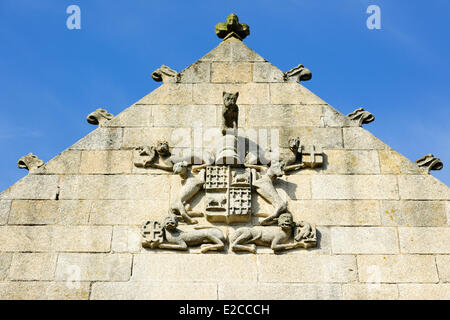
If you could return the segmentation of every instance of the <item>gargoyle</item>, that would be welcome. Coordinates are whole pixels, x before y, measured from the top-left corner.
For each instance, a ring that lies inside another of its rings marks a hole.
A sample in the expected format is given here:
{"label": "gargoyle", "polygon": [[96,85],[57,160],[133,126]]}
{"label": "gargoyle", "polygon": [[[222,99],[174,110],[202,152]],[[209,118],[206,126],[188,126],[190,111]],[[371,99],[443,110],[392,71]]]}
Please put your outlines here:
{"label": "gargoyle", "polygon": [[[209,251],[222,251],[225,247],[226,239],[222,231],[216,228],[211,228],[207,227],[190,231],[185,231],[178,229],[178,218],[174,215],[168,215],[161,226],[157,223],[150,221],[144,224],[142,231],[144,239],[142,245],[152,249],[156,248],[178,250],[186,250],[191,246],[201,245],[201,253],[205,253]],[[158,228],[156,231],[154,227]]]}
{"label": "gargoyle", "polygon": [[[253,227],[245,227],[237,229],[230,237],[230,245],[232,251],[247,251],[252,253],[256,253],[256,245],[266,246],[270,246],[273,251],[278,252],[276,251],[288,250],[300,247],[307,248],[317,245],[316,230],[315,226],[306,222],[294,223],[290,213],[282,213],[277,220],[279,226],[267,226],[263,227],[259,226]],[[292,237],[294,238],[294,242],[288,242]]]}
{"label": "gargoyle", "polygon": [[222,109],[222,125],[221,127],[222,131],[222,135],[226,135],[228,129],[237,130],[238,128],[238,121],[239,109],[236,102],[240,92],[232,93],[223,92],[224,105]]}

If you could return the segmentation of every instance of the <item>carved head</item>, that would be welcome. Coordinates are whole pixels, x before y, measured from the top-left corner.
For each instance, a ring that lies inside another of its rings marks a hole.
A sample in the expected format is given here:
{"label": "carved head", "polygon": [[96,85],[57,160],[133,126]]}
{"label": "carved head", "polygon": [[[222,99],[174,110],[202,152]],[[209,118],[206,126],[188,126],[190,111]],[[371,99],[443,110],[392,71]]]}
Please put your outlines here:
{"label": "carved head", "polygon": [[239,92],[234,93],[230,93],[224,92],[223,93],[224,106],[228,108],[229,107],[236,105],[237,99],[239,95]]}
{"label": "carved head", "polygon": [[278,219],[278,226],[282,228],[284,230],[289,229],[293,227],[293,221],[291,213],[284,213],[280,215]]}
{"label": "carved head", "polygon": [[187,172],[188,163],[186,161],[182,161],[174,164],[173,168],[173,172],[176,174],[178,174],[183,177],[184,176],[186,176]]}
{"label": "carved head", "polygon": [[273,161],[267,171],[267,175],[272,179],[274,179],[283,175],[282,168],[282,164],[278,162]]}
{"label": "carved head", "polygon": [[239,24],[239,20],[237,15],[232,13],[233,14],[230,14],[227,18],[227,25],[230,26],[235,26]]}
{"label": "carved head", "polygon": [[300,139],[299,137],[295,137],[291,136],[290,138],[289,136],[288,142],[290,150],[295,151],[299,149],[300,145]]}
{"label": "carved head", "polygon": [[173,214],[169,214],[165,219],[163,223],[163,229],[171,230],[176,229],[178,225],[178,221],[177,216],[176,216]]}
{"label": "carved head", "polygon": [[156,147],[156,151],[157,151],[159,155],[163,156],[168,155],[170,154],[169,150],[169,146],[168,142],[164,140],[161,140],[157,142]]}

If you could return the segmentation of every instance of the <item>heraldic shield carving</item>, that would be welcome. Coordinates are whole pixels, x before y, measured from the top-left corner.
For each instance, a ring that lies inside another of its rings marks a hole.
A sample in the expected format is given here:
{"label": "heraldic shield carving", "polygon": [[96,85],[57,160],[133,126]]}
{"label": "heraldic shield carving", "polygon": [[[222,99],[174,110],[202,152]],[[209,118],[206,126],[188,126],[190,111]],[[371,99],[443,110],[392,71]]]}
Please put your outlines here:
{"label": "heraldic shield carving", "polygon": [[[321,147],[301,145],[299,137],[290,137],[288,142],[289,148],[288,154],[279,154],[275,157],[271,151],[266,151],[264,164],[249,153],[239,154],[237,133],[239,108],[236,103],[239,94],[223,92],[224,103],[222,117],[221,137],[214,155],[198,157],[191,155],[180,157],[172,156],[167,141],[160,141],[154,146],[136,147],[137,159],[133,164],[138,167],[155,168],[171,172],[180,176],[182,184],[177,196],[171,201],[168,216],[162,221],[146,221],[142,227],[143,247],[154,249],[188,250],[191,246],[200,246],[201,253],[225,250],[227,243],[232,251],[256,252],[256,246],[267,246],[277,251],[299,248],[309,248],[317,245],[317,232],[314,225],[305,221],[295,222],[288,208],[288,202],[282,199],[274,185],[276,180],[291,171],[320,167],[324,161]],[[273,207],[272,211],[256,225],[252,227],[252,196],[260,196]],[[190,201],[200,192],[204,192],[204,212],[193,212],[190,207]],[[246,224],[234,230],[228,238],[217,225]],[[209,224],[200,226],[197,217],[204,217]],[[191,164],[195,157],[197,165]]]}

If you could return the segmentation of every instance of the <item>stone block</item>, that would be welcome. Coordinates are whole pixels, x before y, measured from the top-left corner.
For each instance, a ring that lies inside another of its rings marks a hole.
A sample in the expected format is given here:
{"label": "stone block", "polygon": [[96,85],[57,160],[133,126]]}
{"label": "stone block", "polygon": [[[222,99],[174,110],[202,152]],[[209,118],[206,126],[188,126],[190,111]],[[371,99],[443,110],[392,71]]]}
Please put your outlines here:
{"label": "stone block", "polygon": [[442,282],[450,282],[450,255],[441,255],[436,257],[436,261],[440,280]]}
{"label": "stone block", "polygon": [[75,150],[99,150],[120,149],[122,142],[123,128],[115,128],[99,127],[77,142],[68,149]]}
{"label": "stone block", "polygon": [[285,283],[298,282],[312,283],[321,282],[331,282],[342,283],[355,281],[357,276],[356,261],[355,256],[339,256],[317,255],[258,255],[258,267],[259,275],[258,280],[262,282],[281,282]]}
{"label": "stone block", "polygon": [[157,141],[162,140],[168,141],[170,148],[186,148],[192,146],[191,132],[190,128],[124,128],[123,147],[125,148],[129,148],[133,149],[140,146],[150,146],[156,144]]}
{"label": "stone block", "polygon": [[323,110],[323,126],[326,127],[340,127],[338,128],[347,127],[357,127],[358,125],[359,124],[355,121],[350,120],[350,119],[343,114],[338,111],[331,106],[327,104],[322,106]]}
{"label": "stone block", "polygon": [[417,200],[450,200],[450,188],[432,176],[430,175],[399,175],[398,178],[400,198],[406,200],[410,199]]}
{"label": "stone block", "polygon": [[290,199],[296,200],[303,199],[311,199],[311,177],[306,175],[291,175],[287,177],[286,182],[278,178],[277,185],[282,191],[283,189],[288,197],[282,196],[283,192],[279,192],[283,199],[289,200]]}
{"label": "stone block", "polygon": [[333,227],[331,230],[332,248],[333,254],[395,254],[399,252],[398,243],[397,232],[395,228],[373,227]]}
{"label": "stone block", "polygon": [[0,226],[0,252],[15,251],[32,251],[36,252],[43,251],[51,251],[52,231],[52,227],[46,226]]}
{"label": "stone block", "polygon": [[98,282],[93,284],[91,296],[91,300],[104,300],[108,299],[119,300],[213,300],[217,299],[217,284],[213,283],[181,282],[177,283],[171,282],[146,282]]}
{"label": "stone block", "polygon": [[398,288],[396,284],[361,284],[355,283],[353,284],[343,284],[342,286],[343,298],[347,300],[394,300],[398,299],[399,295]]}
{"label": "stone block", "polygon": [[259,283],[246,283],[227,282],[219,284],[218,292],[220,300],[337,300],[342,298],[340,284],[291,284]]}
{"label": "stone block", "polygon": [[67,252],[109,252],[111,248],[112,227],[108,226],[55,226],[52,233],[52,244],[51,248],[56,251]]}
{"label": "stone block", "polygon": [[450,254],[450,228],[446,227],[399,227],[400,249],[402,253],[433,254]]}
{"label": "stone block", "polygon": [[55,199],[57,191],[58,176],[54,175],[27,175],[12,186],[0,194],[0,199],[31,199],[29,200],[38,199]]}
{"label": "stone block", "polygon": [[238,106],[241,105],[248,105],[252,104],[256,105],[269,104],[269,88],[268,84],[262,83],[253,83],[236,84],[208,83],[194,84],[193,87],[193,98],[194,104],[203,105],[209,105],[213,104],[218,105],[223,105],[223,92],[239,92],[239,97],[237,101]]}
{"label": "stone block", "polygon": [[447,221],[446,206],[445,202],[439,201],[381,201],[381,216],[383,225],[388,226],[422,227],[447,226]]}
{"label": "stone block", "polygon": [[436,268],[434,256],[428,255],[365,255],[357,257],[359,281],[361,282],[382,283],[437,283],[439,280]]}
{"label": "stone block", "polygon": [[253,127],[301,127],[306,126],[319,127],[322,114],[322,107],[315,105],[260,105],[262,106],[254,105],[249,106],[248,117],[248,126]]}
{"label": "stone block", "polygon": [[76,253],[72,254],[60,254],[58,258],[58,262],[56,270],[56,280],[74,280],[74,278],[79,276],[78,281],[128,281],[130,277],[131,273],[132,258],[131,254],[81,254]]}
{"label": "stone block", "polygon": [[117,253],[126,253],[131,252],[133,253],[141,251],[142,247],[141,242],[142,242],[141,227],[125,226],[114,226],[113,229],[112,248],[112,252]]}
{"label": "stone block", "polygon": [[3,225],[7,223],[10,212],[11,205],[11,201],[9,200],[0,200],[0,225]]}
{"label": "stone block", "polygon": [[398,284],[400,294],[399,299],[404,300],[450,300],[450,284]]}
{"label": "stone block", "polygon": [[263,58],[253,51],[243,42],[234,38],[230,38],[222,42],[215,48],[199,60],[203,62],[208,61],[237,61],[235,62],[244,61],[250,62],[259,61],[266,61]]}
{"label": "stone block", "polygon": [[289,204],[289,208],[293,215],[296,221],[300,221],[304,220],[317,225],[330,226],[373,226],[381,224],[379,210],[379,202],[370,200],[304,200],[302,201],[291,201]]}
{"label": "stone block", "polygon": [[427,174],[426,170],[417,166],[417,165],[399,153],[394,150],[391,149],[387,150],[380,150],[378,151],[380,162],[380,169],[382,174]]}
{"label": "stone block", "polygon": [[12,259],[13,254],[11,253],[5,253],[1,252],[0,255],[0,281],[2,281],[6,279],[8,274]]}
{"label": "stone block", "polygon": [[385,144],[368,131],[360,127],[353,127],[351,128],[343,128],[344,148],[347,149],[378,150],[383,150],[388,148],[386,144]]}
{"label": "stone block", "polygon": [[326,157],[326,162],[321,173],[326,174],[380,174],[380,166],[377,151],[361,150],[324,150]]}
{"label": "stone block", "polygon": [[210,62],[204,62],[198,61],[188,67],[181,72],[181,76],[180,83],[206,83],[210,82],[211,66]]}
{"label": "stone block", "polygon": [[120,113],[111,120],[107,122],[105,122],[104,127],[149,127],[153,126],[152,107],[151,105],[140,105],[134,104]]}
{"label": "stone block", "polygon": [[9,220],[9,224],[24,225],[57,224],[86,224],[89,218],[90,202],[82,200],[14,200],[11,206],[11,211]]}
{"label": "stone block", "polygon": [[213,127],[217,125],[216,120],[217,117],[216,112],[216,105],[188,106],[176,106],[168,105],[166,106],[154,106],[153,109],[154,123],[155,127]]}
{"label": "stone block", "polygon": [[54,158],[49,161],[43,166],[39,168],[35,171],[35,174],[76,174],[79,172],[80,164],[80,158],[81,154],[79,150],[66,150]]}
{"label": "stone block", "polygon": [[314,105],[312,104],[324,105],[327,103],[300,84],[295,82],[285,82],[283,83],[270,83],[270,104],[293,104]]}
{"label": "stone block", "polygon": [[167,200],[169,192],[168,176],[164,175],[155,176],[139,175],[95,175],[73,176],[69,175],[61,177],[61,182],[60,199],[68,199],[119,200]]}
{"label": "stone block", "polygon": [[[159,281],[164,280],[176,282],[184,282],[188,281],[205,282],[230,281],[231,278],[234,281],[256,281],[257,277],[256,264],[256,257],[252,255],[232,255],[210,254],[205,255],[201,254],[162,254],[135,254],[134,259],[132,281]],[[186,266],[191,266],[187,271]]]}
{"label": "stone block", "polygon": [[160,105],[160,104],[177,105],[187,105],[192,104],[192,84],[184,83],[165,83],[153,91],[137,102],[137,104]]}
{"label": "stone block", "polygon": [[122,174],[131,173],[133,164],[132,160],[133,152],[130,150],[90,150],[88,151],[83,151],[81,157],[81,161],[80,174]]}
{"label": "stone block", "polygon": [[284,82],[284,73],[280,70],[268,62],[255,62],[253,65],[253,82],[261,82],[265,83],[272,82]]}
{"label": "stone block", "polygon": [[[300,137],[302,145],[306,146],[313,145],[324,148],[332,149],[341,149],[343,145],[342,134],[342,130],[339,128],[329,128],[307,127],[297,127],[293,128],[285,127],[281,127],[277,129],[279,133],[279,140],[274,142],[274,143],[282,148],[288,148],[288,140],[290,136],[295,136]],[[278,137],[274,136],[275,140]]]}
{"label": "stone block", "polygon": [[211,62],[211,82],[216,83],[241,83],[252,82],[253,78],[253,64],[248,62]]}
{"label": "stone block", "polygon": [[14,255],[11,264],[9,275],[9,280],[53,280],[55,276],[55,271],[57,258],[57,254],[51,253],[14,253]]}
{"label": "stone block", "polygon": [[352,199],[356,200],[359,199],[363,200],[368,199],[372,200],[379,199],[398,200],[398,189],[396,176],[384,175],[311,175],[312,189],[312,199]]}
{"label": "stone block", "polygon": [[13,282],[0,283],[0,299],[3,300],[85,300],[89,299],[90,283],[80,283],[72,285],[68,285],[67,282],[45,282],[15,281]]}

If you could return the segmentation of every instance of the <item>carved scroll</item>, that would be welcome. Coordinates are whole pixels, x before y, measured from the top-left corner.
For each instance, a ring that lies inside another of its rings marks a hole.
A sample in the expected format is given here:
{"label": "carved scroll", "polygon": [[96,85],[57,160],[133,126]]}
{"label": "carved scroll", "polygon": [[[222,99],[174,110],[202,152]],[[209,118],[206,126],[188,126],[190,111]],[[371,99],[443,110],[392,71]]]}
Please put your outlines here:
{"label": "carved scroll", "polygon": [[433,154],[428,154],[417,160],[416,161],[417,165],[420,167],[426,168],[428,173],[430,173],[430,170],[441,170],[443,167],[443,163],[439,158],[435,158]]}
{"label": "carved scroll", "polygon": [[306,68],[301,64],[299,64],[299,65],[284,73],[284,79],[285,81],[294,82],[308,81],[312,78],[312,74],[310,70]]}
{"label": "carved scroll", "polygon": [[360,127],[364,124],[366,124],[374,121],[375,119],[374,115],[367,111],[362,108],[359,108],[346,116],[352,120],[357,121]]}
{"label": "carved scroll", "polygon": [[112,119],[115,116],[112,114],[107,112],[109,111],[100,108],[95,111],[89,114],[86,119],[88,123],[101,126]]}
{"label": "carved scroll", "polygon": [[165,65],[161,65],[161,67],[152,72],[152,78],[157,82],[161,82],[165,83],[172,82],[179,82],[181,78],[181,75],[176,71]]}
{"label": "carved scroll", "polygon": [[32,153],[29,153],[29,154],[20,158],[17,163],[18,168],[27,170],[31,173],[33,172],[40,167],[44,165],[44,161],[40,160],[37,156]]}

